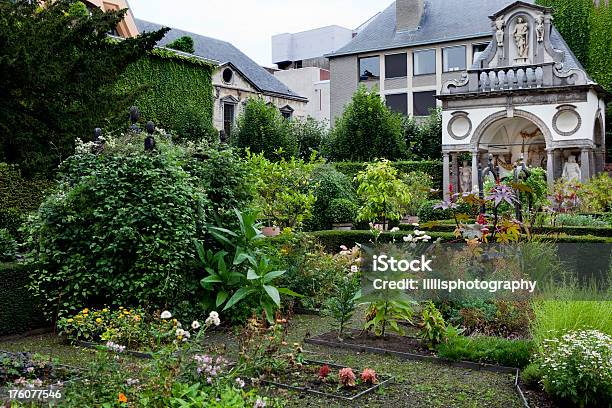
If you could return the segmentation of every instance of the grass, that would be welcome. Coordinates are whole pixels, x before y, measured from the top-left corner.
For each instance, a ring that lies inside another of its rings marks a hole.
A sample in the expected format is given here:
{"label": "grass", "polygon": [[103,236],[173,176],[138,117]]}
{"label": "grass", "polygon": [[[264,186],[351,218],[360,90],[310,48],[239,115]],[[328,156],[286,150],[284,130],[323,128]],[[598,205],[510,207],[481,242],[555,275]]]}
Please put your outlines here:
{"label": "grass", "polygon": [[[382,374],[394,376],[392,383],[374,393],[354,402],[348,402],[323,398],[313,395],[293,392],[272,387],[264,387],[258,391],[267,395],[284,398],[286,407],[353,407],[357,406],[378,407],[413,407],[417,408],[446,407],[464,408],[481,407],[520,408],[521,401],[513,387],[513,375],[502,374],[434,364],[429,362],[407,361],[396,357],[354,352],[348,350],[309,345],[305,348],[306,358],[314,360],[327,361],[362,369],[366,367],[372,368]],[[89,349],[78,348],[62,343],[58,337],[48,334],[0,343],[0,348],[9,351],[28,351],[41,353],[56,358],[59,362],[79,367],[86,367],[95,352]],[[323,333],[332,329],[332,322],[328,319],[315,316],[297,315],[291,320],[287,342],[301,342],[305,337]],[[237,335],[229,331],[212,331],[207,334],[204,344],[211,349],[225,349],[230,357],[237,354]],[[131,362],[142,364],[138,359]]]}
{"label": "grass", "polygon": [[440,344],[438,348],[438,353],[439,357],[448,358],[452,360],[462,360],[522,368],[528,365],[531,359],[534,347],[532,340],[510,340],[496,337],[480,336],[473,337],[457,337],[449,340],[449,342]]}

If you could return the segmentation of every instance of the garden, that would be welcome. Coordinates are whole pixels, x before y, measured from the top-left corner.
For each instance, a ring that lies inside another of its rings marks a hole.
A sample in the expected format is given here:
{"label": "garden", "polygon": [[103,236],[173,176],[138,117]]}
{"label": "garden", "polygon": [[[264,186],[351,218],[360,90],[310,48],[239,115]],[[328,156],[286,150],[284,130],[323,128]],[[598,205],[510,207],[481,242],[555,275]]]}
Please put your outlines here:
{"label": "garden", "polygon": [[[4,72],[40,70],[39,87],[56,96],[54,104],[42,106],[27,75],[11,81],[11,92],[2,92],[0,156],[0,406],[13,407],[391,407],[612,407],[612,178],[604,172],[583,183],[561,179],[549,188],[543,168],[528,168],[509,177],[485,174],[474,192],[442,191],[441,111],[417,120],[392,113],[376,91],[360,87],[333,128],[310,118],[288,120],[263,99],[248,100],[226,142],[211,129],[212,94],[211,67],[152,49],[160,31],[120,42],[108,41],[106,35],[121,19],[121,12],[84,14],[77,2],[57,2],[43,10],[29,2],[1,3],[0,28],[7,45],[1,53],[16,56],[33,31],[66,28],[66,53],[48,54],[53,40],[29,51],[39,59],[0,58]],[[186,107],[173,84],[185,78],[207,85]],[[143,81],[152,86],[136,96],[128,85]],[[84,41],[67,28],[75,25],[90,36]],[[65,81],[75,66],[89,74]],[[179,113],[166,111],[166,105],[182,106]]]}

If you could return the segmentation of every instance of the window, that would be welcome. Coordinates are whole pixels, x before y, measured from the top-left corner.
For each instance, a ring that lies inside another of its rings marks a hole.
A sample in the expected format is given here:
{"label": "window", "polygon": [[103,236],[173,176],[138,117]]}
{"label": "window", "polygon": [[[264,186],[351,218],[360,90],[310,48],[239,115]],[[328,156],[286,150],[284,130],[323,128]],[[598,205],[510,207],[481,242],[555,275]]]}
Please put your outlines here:
{"label": "window", "polygon": [[473,44],[472,48],[473,52],[473,63],[479,58],[486,49],[488,47],[489,43],[481,43],[479,44]]}
{"label": "window", "polygon": [[427,116],[430,114],[430,110],[436,108],[436,101],[435,97],[436,93],[435,91],[426,91],[422,92],[416,92],[413,94],[414,116]]}
{"label": "window", "polygon": [[225,68],[222,73],[222,79],[225,83],[229,84],[232,82],[233,76],[233,71],[229,68]]}
{"label": "window", "polygon": [[399,53],[401,54],[385,55],[385,78],[390,78],[407,77],[407,53]]}
{"label": "window", "polygon": [[359,80],[362,81],[372,80],[379,79],[380,75],[380,71],[379,56],[374,57],[360,58],[359,61]]}
{"label": "window", "polygon": [[442,52],[443,62],[443,72],[461,71],[466,69],[466,50],[465,46],[457,46],[451,47],[443,48]]}
{"label": "window", "polygon": [[233,127],[235,114],[235,105],[231,103],[223,103],[223,128],[227,139],[231,135],[231,131]]}
{"label": "window", "polygon": [[408,113],[408,108],[407,93],[401,93],[399,94],[388,94],[385,98],[387,107],[391,110],[395,112],[400,113],[406,116]]}
{"label": "window", "polygon": [[280,108],[280,112],[284,119],[291,120],[294,111],[293,107],[292,109],[289,105],[283,106],[285,107]]}
{"label": "window", "polygon": [[430,50],[415,51],[413,55],[414,59],[413,65],[414,71],[414,76],[419,75],[436,74],[436,59],[435,50]]}

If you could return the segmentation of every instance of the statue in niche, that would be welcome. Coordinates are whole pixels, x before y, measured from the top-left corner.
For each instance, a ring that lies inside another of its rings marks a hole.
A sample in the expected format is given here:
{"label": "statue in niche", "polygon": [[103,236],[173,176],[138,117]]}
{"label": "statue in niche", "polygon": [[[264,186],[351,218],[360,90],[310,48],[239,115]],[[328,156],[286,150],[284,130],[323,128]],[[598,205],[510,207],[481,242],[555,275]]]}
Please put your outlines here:
{"label": "statue in niche", "polygon": [[544,38],[544,18],[543,14],[539,14],[536,18],[536,26],[537,42],[539,43],[543,42]]}
{"label": "statue in niche", "polygon": [[568,181],[576,181],[581,182],[581,170],[579,165],[576,161],[576,157],[574,155],[570,155],[567,160],[565,164],[563,169],[562,178]]}
{"label": "statue in niche", "polygon": [[463,165],[460,169],[460,182],[461,192],[472,192],[472,171],[470,166],[468,166],[468,161],[463,161]]}
{"label": "statue in niche", "polygon": [[518,17],[514,30],[513,34],[517,50],[517,59],[526,60],[528,57],[528,53],[529,49],[528,46],[529,26],[523,17]]}
{"label": "statue in niche", "polygon": [[503,16],[502,16],[497,19],[495,23],[496,27],[496,34],[497,46],[499,47],[503,47],[504,37],[504,21]]}

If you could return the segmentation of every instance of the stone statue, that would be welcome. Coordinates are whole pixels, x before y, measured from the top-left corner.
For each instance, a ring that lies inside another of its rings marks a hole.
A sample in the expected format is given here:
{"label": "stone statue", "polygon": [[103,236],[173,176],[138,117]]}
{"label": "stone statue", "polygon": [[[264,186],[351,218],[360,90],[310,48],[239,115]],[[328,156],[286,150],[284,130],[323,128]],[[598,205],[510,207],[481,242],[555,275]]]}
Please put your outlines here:
{"label": "stone statue", "polygon": [[543,42],[544,38],[544,18],[543,14],[539,14],[536,18],[536,26],[537,42]]}
{"label": "stone statue", "polygon": [[497,46],[499,47],[503,47],[504,37],[504,23],[503,16],[498,18],[495,22],[496,28],[496,34]]}
{"label": "stone statue", "polygon": [[471,186],[472,182],[472,171],[470,165],[469,167],[467,161],[463,161],[463,165],[460,169],[460,184],[461,192],[471,192],[472,190]]}
{"label": "stone statue", "polygon": [[581,181],[581,170],[579,165],[576,161],[576,157],[574,155],[570,155],[567,160],[565,164],[563,169],[562,178],[569,181]]}
{"label": "stone statue", "polygon": [[528,47],[529,33],[529,26],[523,17],[518,17],[513,34],[517,50],[517,59],[527,59],[528,57],[529,45]]}

